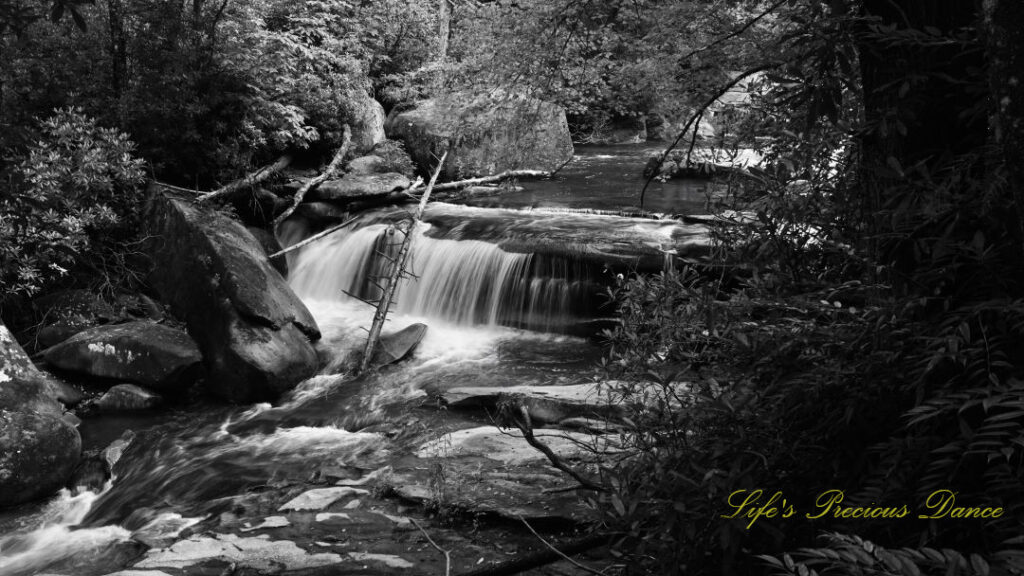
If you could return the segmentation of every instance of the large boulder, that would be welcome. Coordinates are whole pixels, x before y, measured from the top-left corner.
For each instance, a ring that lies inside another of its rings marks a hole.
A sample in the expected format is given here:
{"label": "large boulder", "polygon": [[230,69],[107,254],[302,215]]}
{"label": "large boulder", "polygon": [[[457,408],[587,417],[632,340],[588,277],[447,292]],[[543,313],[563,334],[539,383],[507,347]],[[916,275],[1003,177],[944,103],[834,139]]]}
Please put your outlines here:
{"label": "large boulder", "polygon": [[63,419],[61,406],[53,396],[54,388],[50,379],[36,368],[4,325],[0,323],[0,507],[11,506],[44,497],[63,486],[74,470],[81,455],[81,440],[76,427]]}
{"label": "large boulder", "polygon": [[352,133],[352,146],[354,151],[359,152],[369,151],[378,143],[385,140],[385,124],[386,116],[383,106],[368,94],[366,90],[357,88],[349,91],[347,98],[348,108],[346,116]]}
{"label": "large boulder", "polygon": [[347,175],[340,179],[328,180],[309,192],[308,199],[313,200],[322,200],[334,202],[344,202],[356,199],[365,199],[369,197],[386,196],[394,192],[406,189],[412,184],[408,178],[401,174],[395,173],[385,173],[383,174],[357,175]]}
{"label": "large boulder", "polygon": [[189,333],[199,345],[209,371],[207,383],[211,391],[229,401],[248,402],[274,399],[317,372],[318,362],[311,340],[319,340],[320,334],[315,321],[305,306],[291,290],[284,279],[268,262],[257,240],[240,224],[223,214],[157,192],[153,194],[147,207],[147,223],[151,240],[147,248],[154,265],[150,275],[151,283],[176,314],[185,320]]}
{"label": "large boulder", "polygon": [[452,145],[441,174],[448,179],[492,174],[511,169],[553,170],[572,159],[573,148],[564,109],[557,105],[530,98],[505,96],[500,98],[452,99],[433,99],[420,102],[413,108],[391,114],[385,126],[389,137],[402,140],[413,159],[426,172],[432,171],[442,153]]}
{"label": "large boulder", "polygon": [[171,394],[184,392],[203,374],[202,355],[194,340],[182,331],[146,321],[139,321],[122,324],[101,326],[83,331],[44,352],[44,358],[48,364],[60,369],[99,378],[120,380],[139,384],[159,392]]}

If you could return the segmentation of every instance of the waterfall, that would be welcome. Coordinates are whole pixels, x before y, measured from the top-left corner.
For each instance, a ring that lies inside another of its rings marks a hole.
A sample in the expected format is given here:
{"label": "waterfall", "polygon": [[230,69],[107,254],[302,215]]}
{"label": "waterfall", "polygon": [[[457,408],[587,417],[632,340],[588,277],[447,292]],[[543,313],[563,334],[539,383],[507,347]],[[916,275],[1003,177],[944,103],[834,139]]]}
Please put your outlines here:
{"label": "waterfall", "polygon": [[[556,332],[588,315],[593,288],[588,267],[565,258],[508,252],[493,243],[471,239],[436,238],[425,233],[431,225],[422,223],[414,235],[408,266],[410,277],[402,281],[393,310],[401,314],[438,319],[457,325],[501,325]],[[350,229],[343,230],[301,249],[290,261],[289,281],[296,293],[305,300],[330,301],[356,297],[374,302],[381,295],[375,281],[385,275],[390,264],[383,254],[394,256],[403,237],[391,224],[382,222],[379,215],[371,215]],[[282,238],[286,244],[296,242],[308,233],[300,223],[283,229]]]}

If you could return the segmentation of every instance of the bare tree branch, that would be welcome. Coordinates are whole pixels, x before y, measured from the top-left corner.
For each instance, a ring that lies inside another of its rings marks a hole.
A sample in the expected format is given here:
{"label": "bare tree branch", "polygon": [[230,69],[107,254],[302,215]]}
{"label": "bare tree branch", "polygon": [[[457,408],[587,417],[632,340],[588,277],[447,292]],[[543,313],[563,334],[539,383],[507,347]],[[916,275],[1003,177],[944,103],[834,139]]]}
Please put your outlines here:
{"label": "bare tree branch", "polygon": [[[445,576],[450,576],[451,572],[451,560],[450,551],[442,548],[437,544],[418,522],[414,519],[410,518],[411,523],[422,533],[433,547],[444,555],[446,563],[445,572]],[[441,0],[446,1],[448,0]]]}
{"label": "bare tree branch", "polygon": [[195,201],[200,202],[207,202],[213,200],[232,196],[240,190],[254,186],[264,181],[274,174],[288,166],[292,162],[292,157],[289,153],[280,157],[272,164],[265,166],[254,172],[240,179],[226,185],[214,191],[204,194]]}
{"label": "bare tree branch", "polygon": [[275,229],[286,219],[292,214],[302,201],[306,193],[332,177],[338,169],[351,144],[351,130],[348,124],[345,124],[343,128],[343,136],[341,145],[331,161],[325,171],[316,177],[308,181],[296,192],[291,206],[274,220],[273,225]]}

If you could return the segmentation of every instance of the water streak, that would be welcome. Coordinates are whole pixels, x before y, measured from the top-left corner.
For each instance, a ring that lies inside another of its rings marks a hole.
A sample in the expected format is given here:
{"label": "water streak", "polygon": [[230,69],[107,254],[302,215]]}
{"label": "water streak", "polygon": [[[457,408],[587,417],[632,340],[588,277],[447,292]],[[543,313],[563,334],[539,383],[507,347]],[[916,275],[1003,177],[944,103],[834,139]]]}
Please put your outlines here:
{"label": "water streak", "polygon": [[[441,320],[458,325],[516,326],[541,331],[561,331],[584,315],[589,304],[592,285],[586,267],[561,258],[509,252],[492,243],[471,239],[434,238],[425,233],[430,225],[423,225],[415,232],[408,267],[411,277],[403,281],[393,309],[396,313]],[[291,263],[290,284],[303,300],[338,301],[352,296],[374,302],[381,296],[378,280],[387,276],[403,236],[393,225],[369,219],[357,228],[342,231],[302,249]],[[301,234],[287,228],[282,236],[285,241],[295,241]]]}

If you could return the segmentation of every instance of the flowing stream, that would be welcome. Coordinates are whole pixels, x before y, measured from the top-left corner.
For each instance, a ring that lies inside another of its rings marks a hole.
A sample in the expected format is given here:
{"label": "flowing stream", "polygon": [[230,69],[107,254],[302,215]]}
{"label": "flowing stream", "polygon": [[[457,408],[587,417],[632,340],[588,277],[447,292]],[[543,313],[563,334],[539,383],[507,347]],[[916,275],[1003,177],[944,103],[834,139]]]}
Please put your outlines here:
{"label": "flowing stream", "polygon": [[[369,212],[350,227],[289,255],[289,282],[316,318],[324,336],[317,345],[324,369],[274,405],[225,406],[207,400],[156,415],[88,419],[80,426],[86,448],[100,449],[131,426],[136,435],[113,469],[115,475],[102,489],[74,494],[65,490],[48,501],[0,512],[0,575],[17,576],[45,573],[89,576],[118,571],[146,548],[135,541],[161,542],[159,536],[230,511],[232,499],[262,487],[304,482],[329,465],[357,477],[409,452],[410,444],[424,438],[416,430],[448,427],[459,418],[422,409],[427,390],[440,385],[492,386],[565,384],[586,380],[602,352],[593,336],[611,313],[602,295],[616,274],[638,267],[656,268],[675,251],[699,244],[694,232],[673,221],[623,217],[588,211],[617,211],[634,204],[645,147],[582,149],[580,160],[552,182],[526,183],[524,192],[472,200],[474,206],[432,205],[412,244],[410,277],[402,286],[385,334],[422,321],[430,329],[411,358],[363,379],[343,375],[351,354],[362,346],[374,310],[359,299],[373,300],[380,294],[375,282],[401,237],[402,208]],[[652,187],[653,206],[668,211],[700,212],[704,183],[667,183]],[[315,231],[301,222],[287,225],[281,239],[288,246]]]}

